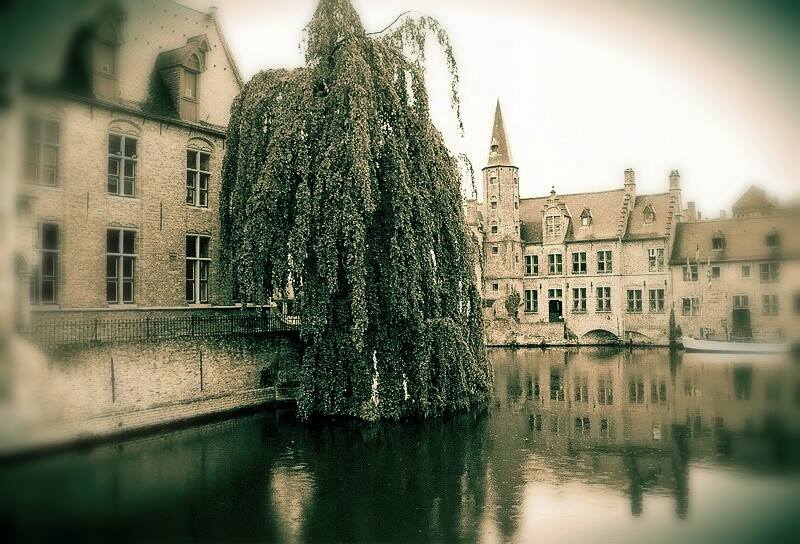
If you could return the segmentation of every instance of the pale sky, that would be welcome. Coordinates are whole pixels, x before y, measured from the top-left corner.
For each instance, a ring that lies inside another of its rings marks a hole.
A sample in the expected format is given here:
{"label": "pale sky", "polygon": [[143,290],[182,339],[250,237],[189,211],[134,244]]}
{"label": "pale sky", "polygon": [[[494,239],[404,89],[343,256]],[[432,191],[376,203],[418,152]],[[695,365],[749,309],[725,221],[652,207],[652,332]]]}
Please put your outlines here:
{"label": "pale sky", "polygon": [[[478,172],[486,164],[495,102],[500,99],[514,160],[520,169],[521,196],[541,196],[553,186],[560,194],[621,187],[625,168],[636,169],[638,193],[667,191],[669,170],[681,170],[684,201],[695,200],[707,218],[730,205],[753,182],[784,199],[800,196],[800,76],[797,20],[774,13],[718,11],[726,2],[634,2],[627,0],[354,0],[367,31],[382,29],[403,11],[412,10],[438,18],[450,35],[459,65],[465,134],[460,137],[448,104],[447,82],[441,56],[431,41],[429,89],[434,119],[453,153],[466,152]],[[216,4],[223,29],[246,80],[260,69],[302,65],[301,31],[313,14],[316,0],[184,0],[187,4],[202,10]]]}

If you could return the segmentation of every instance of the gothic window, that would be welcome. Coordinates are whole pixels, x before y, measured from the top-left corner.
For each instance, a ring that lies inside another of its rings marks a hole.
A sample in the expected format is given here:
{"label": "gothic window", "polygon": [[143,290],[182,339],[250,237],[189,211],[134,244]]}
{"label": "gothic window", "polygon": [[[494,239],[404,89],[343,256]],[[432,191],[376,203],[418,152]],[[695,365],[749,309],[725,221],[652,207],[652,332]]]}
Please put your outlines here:
{"label": "gothic window", "polygon": [[653,208],[651,204],[647,204],[643,212],[644,220],[645,223],[653,223],[655,220],[655,213]]}

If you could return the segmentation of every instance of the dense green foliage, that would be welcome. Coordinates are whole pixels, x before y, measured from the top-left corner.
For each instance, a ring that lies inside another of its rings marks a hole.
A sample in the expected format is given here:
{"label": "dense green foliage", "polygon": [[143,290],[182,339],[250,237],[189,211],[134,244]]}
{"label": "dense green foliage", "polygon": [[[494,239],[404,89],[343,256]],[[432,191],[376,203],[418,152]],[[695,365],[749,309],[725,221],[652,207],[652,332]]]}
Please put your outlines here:
{"label": "dense green foliage", "polygon": [[521,302],[521,298],[519,293],[516,289],[512,287],[510,292],[507,297],[505,302],[505,306],[507,314],[514,320],[518,320],[518,316],[519,308]]}
{"label": "dense green foliage", "polygon": [[424,79],[425,36],[433,36],[443,48],[453,78],[452,105],[458,115],[457,70],[447,36],[432,18],[406,18],[379,34],[367,34],[348,0],[322,0],[307,28],[306,67],[298,69],[261,71],[247,84],[233,105],[222,175],[221,210],[223,276],[243,300],[266,301],[278,290],[293,285],[306,350],[302,361],[300,415],[346,415],[370,419],[429,416],[484,407],[491,388],[492,372],[485,355],[481,302],[474,275],[475,246],[466,226],[461,205],[459,166],[431,121]]}

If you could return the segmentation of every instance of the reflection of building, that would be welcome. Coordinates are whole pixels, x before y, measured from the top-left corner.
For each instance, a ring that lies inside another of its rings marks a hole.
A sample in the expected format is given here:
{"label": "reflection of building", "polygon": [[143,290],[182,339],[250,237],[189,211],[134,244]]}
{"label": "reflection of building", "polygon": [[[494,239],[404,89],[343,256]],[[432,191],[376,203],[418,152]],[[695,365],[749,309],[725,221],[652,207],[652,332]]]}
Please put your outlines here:
{"label": "reflection of building", "polygon": [[65,49],[64,63],[37,77],[34,87],[17,104],[21,142],[17,207],[18,221],[17,263],[21,289],[37,311],[65,311],[198,308],[220,301],[220,293],[214,289],[217,244],[220,173],[230,105],[241,89],[241,79],[212,12],[204,13],[170,2],[100,2],[60,10],[63,28],[72,29],[68,35],[54,35],[46,66]]}
{"label": "reflection of building", "polygon": [[670,281],[673,287],[675,318],[684,333],[721,339],[738,338],[774,339],[787,336],[796,341],[800,340],[800,239],[796,234],[800,229],[800,213],[779,208],[757,188],[751,188],[733,207],[734,219],[692,220],[678,226],[670,266]]}
{"label": "reflection of building", "polygon": [[[566,337],[590,343],[621,339],[647,343],[666,343],[668,338],[669,290],[667,266],[672,235],[682,216],[680,178],[677,170],[670,173],[668,193],[637,196],[634,171],[626,170],[623,188],[603,192],[560,195],[553,189],[547,197],[520,198],[518,169],[513,162],[500,108],[498,103],[487,165],[483,170],[484,202],[466,201],[466,216],[479,240],[483,256],[483,285],[490,343],[506,343],[512,335],[518,342],[563,341]],[[505,302],[512,293],[519,294],[518,323],[509,317]]]}
{"label": "reflection of building", "polygon": [[539,351],[497,352],[493,357],[497,370],[496,396],[511,409],[493,415],[501,429],[524,417],[529,434],[519,434],[541,463],[526,470],[547,471],[564,477],[573,476],[597,485],[611,486],[631,495],[633,513],[641,511],[644,490],[674,494],[678,513],[685,513],[688,502],[688,464],[692,458],[721,454],[736,462],[737,455],[771,447],[771,441],[800,436],[800,371],[791,361],[753,360],[733,363],[713,355],[686,354],[670,361],[669,352],[600,352],[590,347],[575,351]]}

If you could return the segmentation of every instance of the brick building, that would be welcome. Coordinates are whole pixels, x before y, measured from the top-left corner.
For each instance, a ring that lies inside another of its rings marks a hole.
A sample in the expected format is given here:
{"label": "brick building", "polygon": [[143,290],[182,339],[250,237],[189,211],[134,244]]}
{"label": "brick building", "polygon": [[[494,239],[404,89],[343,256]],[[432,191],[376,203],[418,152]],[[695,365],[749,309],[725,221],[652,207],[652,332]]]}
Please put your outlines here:
{"label": "brick building", "polygon": [[670,281],[673,287],[676,321],[684,333],[697,337],[720,339],[735,338],[765,340],[788,338],[796,342],[800,340],[800,239],[795,235],[800,229],[800,214],[795,210],[781,208],[760,189],[751,188],[734,204],[732,218],[698,220],[695,216],[678,226],[670,266]]}
{"label": "brick building", "polygon": [[[622,188],[610,191],[560,195],[553,189],[547,197],[519,198],[519,170],[514,164],[499,104],[496,110],[489,156],[483,175],[484,203],[472,198],[465,203],[465,214],[480,247],[488,340],[490,344],[557,342],[603,343],[620,340],[638,343],[667,343],[671,293],[668,266],[675,227],[682,219],[680,175],[676,170],[670,173],[668,191],[660,194],[637,195],[634,171],[626,170]],[[520,302],[516,316],[510,316],[505,303],[513,293],[519,294]]]}
{"label": "brick building", "polygon": [[[63,11],[62,25],[71,30],[63,36],[56,34],[44,56],[62,59],[57,67],[29,82],[16,97],[16,156],[21,158],[16,169],[16,269],[18,281],[17,322],[24,324],[31,316],[74,317],[120,315],[117,311],[158,310],[179,311],[206,308],[225,302],[216,282],[220,173],[230,106],[243,83],[212,9],[207,14],[169,1],[127,0],[120,2],[88,2]],[[47,23],[31,22],[34,38],[46,44]]]}

